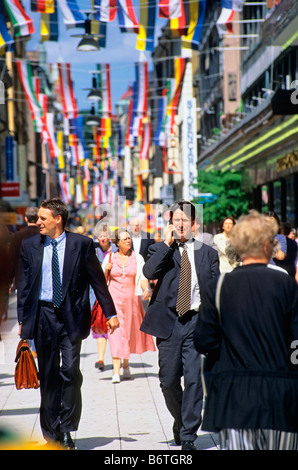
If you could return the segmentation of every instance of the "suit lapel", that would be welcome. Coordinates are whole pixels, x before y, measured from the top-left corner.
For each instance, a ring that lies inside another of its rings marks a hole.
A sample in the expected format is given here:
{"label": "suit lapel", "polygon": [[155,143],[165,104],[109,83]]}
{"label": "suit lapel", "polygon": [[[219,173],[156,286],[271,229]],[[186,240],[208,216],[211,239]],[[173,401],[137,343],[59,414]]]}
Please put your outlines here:
{"label": "suit lapel", "polygon": [[176,263],[177,263],[180,268],[181,264],[181,255],[179,249],[178,243],[176,242],[174,242],[174,244],[172,246],[174,250],[173,258],[174,258]]}
{"label": "suit lapel", "polygon": [[43,257],[45,238],[44,236],[39,236],[41,237],[36,237],[36,239],[34,239],[34,243],[32,246],[31,255],[32,253],[32,272],[34,276],[33,278],[33,282],[35,281],[36,277],[41,275],[41,270]]}

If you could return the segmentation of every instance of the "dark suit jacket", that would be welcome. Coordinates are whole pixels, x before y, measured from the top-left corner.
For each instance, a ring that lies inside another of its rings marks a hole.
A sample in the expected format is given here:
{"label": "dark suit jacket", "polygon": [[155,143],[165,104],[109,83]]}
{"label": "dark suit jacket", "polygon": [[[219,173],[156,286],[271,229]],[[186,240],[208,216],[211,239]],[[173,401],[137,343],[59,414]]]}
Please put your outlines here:
{"label": "dark suit jacket", "polygon": [[[154,239],[150,237],[150,233],[142,231],[141,232],[141,237],[140,252],[139,252],[143,257],[146,262],[148,255],[148,250],[151,245],[155,244],[155,240]],[[133,244],[132,242],[132,249],[134,249]]]}
{"label": "dark suit jacket", "polygon": [[[177,315],[176,304],[180,271],[181,256],[176,242],[170,247],[163,242],[150,246],[148,259],[143,269],[144,275],[150,280],[158,279],[152,297],[141,326],[141,330],[156,337],[165,339],[171,335]],[[204,303],[204,286],[214,277],[219,276],[219,260],[217,251],[210,247],[194,239],[195,247],[195,261],[199,285],[200,289],[201,303]]]}
{"label": "dark suit jacket", "polygon": [[[116,315],[115,306],[108,290],[103,271],[96,255],[92,239],[83,235],[66,232],[66,240],[63,272],[62,289],[63,301],[61,309],[66,329],[72,344],[89,336],[91,320],[89,296],[89,285],[91,285],[106,317]],[[18,320],[22,322],[21,337],[25,339],[33,339],[34,329],[37,318],[39,295],[41,284],[42,263],[45,237],[40,235],[36,235],[23,240],[20,253],[18,297]]]}

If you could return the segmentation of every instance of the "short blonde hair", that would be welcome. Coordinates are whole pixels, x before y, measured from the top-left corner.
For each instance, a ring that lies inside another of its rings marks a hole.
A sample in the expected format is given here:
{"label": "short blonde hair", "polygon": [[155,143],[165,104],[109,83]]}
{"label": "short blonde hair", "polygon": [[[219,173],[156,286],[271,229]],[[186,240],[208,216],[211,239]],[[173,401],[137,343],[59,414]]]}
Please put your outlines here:
{"label": "short blonde hair", "polygon": [[273,242],[274,238],[278,231],[278,226],[276,221],[267,216],[252,209],[248,215],[240,217],[236,225],[231,230],[229,236],[229,241],[241,259],[251,256],[254,257],[260,257],[264,254],[263,249],[265,242],[269,240]]}

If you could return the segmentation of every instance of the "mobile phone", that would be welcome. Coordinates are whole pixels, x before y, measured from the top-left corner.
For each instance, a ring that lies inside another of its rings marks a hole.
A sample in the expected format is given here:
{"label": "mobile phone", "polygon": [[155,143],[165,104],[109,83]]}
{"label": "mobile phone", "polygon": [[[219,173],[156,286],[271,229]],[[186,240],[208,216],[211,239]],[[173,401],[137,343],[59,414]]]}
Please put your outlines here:
{"label": "mobile phone", "polygon": [[[172,237],[175,239],[179,238],[177,236],[177,234],[174,230],[172,233]],[[173,225],[173,221],[171,216],[169,219],[169,224],[172,225]]]}

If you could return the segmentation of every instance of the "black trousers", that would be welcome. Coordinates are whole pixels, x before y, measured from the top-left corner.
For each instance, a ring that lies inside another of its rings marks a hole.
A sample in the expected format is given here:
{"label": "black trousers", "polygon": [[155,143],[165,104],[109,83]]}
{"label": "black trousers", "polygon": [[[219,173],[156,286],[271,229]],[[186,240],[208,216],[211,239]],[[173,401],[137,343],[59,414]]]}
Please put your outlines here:
{"label": "black trousers", "polygon": [[34,337],[37,355],[39,372],[41,400],[40,413],[40,422],[43,435],[46,440],[58,440],[63,432],[74,431],[78,429],[82,406],[81,395],[82,375],[79,368],[80,362],[80,356],[81,342],[74,344],[71,343],[66,331],[61,312],[51,306],[40,304],[39,315],[36,332]]}
{"label": "black trousers", "polygon": [[[194,345],[193,340],[193,334],[197,319],[195,312],[190,311],[181,318],[177,317],[173,331],[170,337],[166,339],[157,339],[157,344],[159,352],[159,376],[161,388],[164,396],[166,405],[174,420],[174,426],[180,433],[180,439],[184,441],[188,440],[193,441],[198,437],[196,433],[201,423],[201,417],[203,397],[203,393],[201,377],[201,357]],[[181,383],[182,376],[184,380],[184,388]]]}

